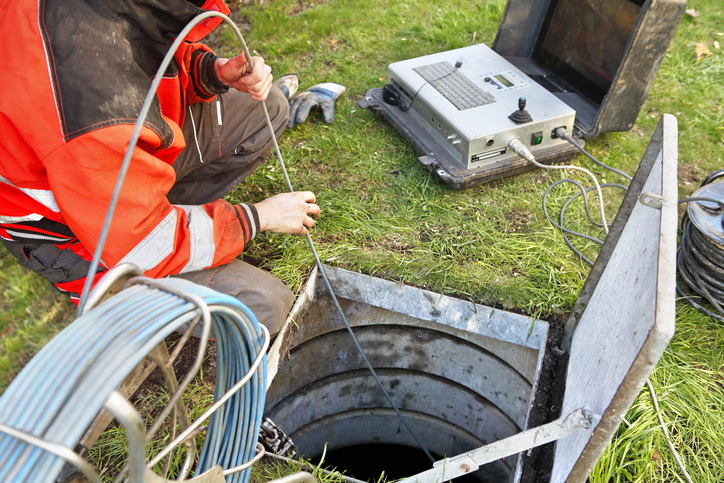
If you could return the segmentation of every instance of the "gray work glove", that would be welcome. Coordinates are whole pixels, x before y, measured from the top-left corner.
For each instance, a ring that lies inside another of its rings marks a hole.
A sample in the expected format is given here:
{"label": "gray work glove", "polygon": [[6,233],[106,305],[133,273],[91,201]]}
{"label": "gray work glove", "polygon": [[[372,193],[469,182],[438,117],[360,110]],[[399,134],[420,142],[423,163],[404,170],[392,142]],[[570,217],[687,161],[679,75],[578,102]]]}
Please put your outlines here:
{"label": "gray work glove", "polygon": [[325,123],[330,124],[334,121],[334,102],[345,90],[345,86],[335,83],[320,83],[296,95],[290,102],[290,115],[288,127],[292,128],[296,125],[305,122],[312,107],[318,106],[321,109],[323,117]]}

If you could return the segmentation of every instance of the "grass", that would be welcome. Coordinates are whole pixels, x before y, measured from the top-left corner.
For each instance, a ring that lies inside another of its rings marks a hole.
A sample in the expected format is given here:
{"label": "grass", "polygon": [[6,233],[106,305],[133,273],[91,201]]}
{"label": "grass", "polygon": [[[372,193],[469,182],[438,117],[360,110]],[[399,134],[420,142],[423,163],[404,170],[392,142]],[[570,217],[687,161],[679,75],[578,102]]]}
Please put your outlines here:
{"label": "grass", "polygon": [[[101,470],[102,481],[111,483],[127,461],[128,451],[126,432],[124,428],[114,421],[102,435],[89,453],[88,460]],[[324,457],[317,466],[305,462],[293,461],[287,462],[266,457],[253,467],[250,476],[250,483],[259,483],[269,481],[299,471],[311,472],[319,483],[344,483],[339,473],[324,468]],[[139,391],[133,398],[134,405],[148,427],[154,423],[156,415],[160,413],[168,402],[170,396],[165,381],[152,390],[146,388]],[[190,421],[196,421],[213,402],[214,387],[205,382],[201,372],[192,382],[184,393],[183,399]],[[147,458],[151,459],[171,441],[171,421],[169,417],[147,447]],[[186,456],[186,446],[182,445],[172,452],[168,467],[167,478],[172,479],[177,478]],[[167,461],[163,460],[154,467],[156,474],[162,474]],[[201,448],[204,441],[204,432],[196,436],[197,449]],[[183,430],[177,423],[176,436]]]}
{"label": "grass", "polygon": [[[387,64],[395,61],[481,42],[491,45],[505,5],[505,1],[453,0],[438,4],[420,0],[271,0],[246,2],[237,15],[248,28],[245,41],[272,66],[277,77],[291,71],[300,75],[302,89],[322,81],[342,82],[348,90],[337,102],[335,123],[328,127],[315,112],[309,122],[283,135],[281,149],[295,188],[314,191],[324,212],[312,232],[320,257],[329,264],[548,319],[568,315],[589,269],[566,248],[558,231],[548,225],[539,203],[547,186],[565,175],[555,172],[535,171],[460,192],[452,191],[433,180],[413,151],[392,128],[356,106],[367,90],[385,84]],[[703,0],[697,3],[699,18],[684,17],[632,132],[604,134],[588,142],[587,149],[604,162],[632,174],[662,113],[672,113],[679,118],[679,195],[688,197],[708,173],[723,166],[724,153],[724,50],[715,49],[714,41],[724,44],[724,14],[717,0]],[[675,444],[695,482],[724,481],[724,327],[679,302],[676,335],[651,378]],[[2,381],[9,381],[26,360],[69,320],[69,306],[36,277],[22,273],[5,254],[0,259],[0,283],[5,287],[0,314]],[[590,478],[591,483],[620,482],[683,481],[659,431],[647,390],[643,390]],[[267,233],[256,239],[244,255],[298,289],[314,263],[304,239]],[[285,190],[279,167],[273,157],[229,197],[229,201],[255,201]],[[590,226],[578,204],[569,208],[568,227],[603,239],[603,231]],[[228,29],[216,36],[217,52],[228,55],[239,51]],[[623,182],[578,155],[572,162],[592,170],[602,181]],[[550,202],[553,214],[573,191],[569,185],[552,192]],[[613,217],[621,198],[619,192],[607,191],[607,212]],[[713,53],[697,63],[693,48],[704,41]],[[573,242],[591,259],[599,248],[588,241]]]}
{"label": "grass", "polygon": [[[253,27],[246,40],[280,73],[293,70],[300,74],[303,88],[323,80],[336,80],[348,86],[347,94],[337,104],[337,122],[331,127],[319,123],[319,118],[285,135],[283,145],[289,172],[298,188],[317,192],[324,214],[315,232],[322,258],[337,258],[337,265],[476,301],[532,312],[544,307],[548,314],[570,308],[585,277],[585,268],[559,244],[559,235],[547,225],[539,207],[540,194],[558,174],[541,173],[509,179],[463,192],[453,192],[432,180],[413,152],[397,134],[355,104],[370,87],[383,86],[388,62],[470,44],[475,35],[476,41],[492,41],[504,4],[456,1],[443,10],[416,9],[400,2],[338,2],[307,9],[291,17],[282,15],[299,7],[295,2],[278,2],[245,12]],[[298,287],[311,260],[304,241],[269,235],[247,253],[254,258],[267,260],[265,267]],[[230,198],[234,200],[259,199],[278,191],[283,185],[278,168],[272,161]],[[334,19],[338,7],[370,12],[369,18],[356,20],[353,25]],[[545,289],[551,279],[562,289],[554,292]],[[357,67],[362,54],[365,69]]]}
{"label": "grass", "polygon": [[[677,312],[677,334],[652,375],[650,379],[657,393],[667,426],[675,446],[693,481],[708,482],[721,481],[724,476],[724,418],[721,411],[724,406],[724,350],[724,332],[721,327],[703,319],[699,313],[687,306],[680,306]],[[659,427],[648,391],[644,389],[629,411],[623,424],[590,478],[591,482],[609,482],[684,481],[667,448]]]}
{"label": "grass", "polygon": [[20,268],[11,256],[4,251],[0,257],[0,284],[3,294],[0,298],[0,395],[31,357],[67,325],[73,320],[74,314],[66,297],[50,290],[46,281]]}
{"label": "grass", "polygon": [[[251,470],[249,483],[262,483],[277,479],[290,474],[302,471],[309,472],[316,478],[319,483],[344,483],[345,481],[339,472],[323,468],[324,457],[318,465],[312,465],[304,460],[287,462],[269,458],[265,458]],[[376,483],[382,483],[382,479]]]}
{"label": "grass", "polygon": [[[124,427],[114,421],[89,451],[89,461],[101,469],[101,475],[104,481],[112,482],[127,461],[128,453],[126,433]],[[190,422],[195,422],[213,402],[216,359],[216,344],[210,341],[198,372],[181,396]],[[131,401],[149,428],[155,423],[159,415],[167,405],[171,396],[168,389],[168,383],[162,371],[157,368],[131,397]],[[165,420],[154,437],[147,446],[147,458],[152,458],[185,429],[177,422],[182,418],[177,415],[175,431],[172,435],[173,412]],[[183,348],[172,364],[178,382],[183,381],[196,359],[198,345],[193,337]],[[186,457],[186,445],[181,445],[172,452],[168,464],[168,478],[177,478]],[[174,352],[176,346],[181,340],[181,334],[173,333],[166,338],[166,344],[170,353]],[[165,458],[153,468],[158,474],[162,474],[167,463]],[[201,432],[195,439],[198,450],[202,447],[205,434]],[[202,425],[208,425],[208,421],[202,421]]]}
{"label": "grass", "polygon": [[[101,474],[104,481],[111,482],[127,461],[128,451],[126,433],[123,427],[114,422],[101,436],[89,453],[89,460],[98,467],[102,469]],[[155,421],[155,415],[159,414],[167,404],[170,396],[166,384],[162,383],[153,390],[143,389],[134,396],[134,405],[141,416],[146,422],[146,428],[150,427]],[[213,402],[213,394],[214,388],[205,383],[202,376],[197,376],[183,394],[183,400],[191,423],[199,418],[202,414]],[[171,441],[171,421],[169,417],[157,434],[147,446],[147,458],[152,458]],[[178,472],[186,457],[186,446],[182,445],[172,452],[169,467],[168,478],[173,479],[178,478]],[[153,469],[161,475],[165,464],[165,460],[158,463]],[[202,447],[204,439],[204,434],[196,435],[197,449]],[[177,425],[175,436],[183,430]]]}

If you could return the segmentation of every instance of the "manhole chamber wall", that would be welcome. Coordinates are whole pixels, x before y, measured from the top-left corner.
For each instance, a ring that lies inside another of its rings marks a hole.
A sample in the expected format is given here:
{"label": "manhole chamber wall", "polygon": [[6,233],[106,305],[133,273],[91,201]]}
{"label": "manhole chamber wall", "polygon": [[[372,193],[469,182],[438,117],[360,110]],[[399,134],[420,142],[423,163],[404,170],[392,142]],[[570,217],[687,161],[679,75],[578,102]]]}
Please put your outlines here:
{"label": "manhole chamber wall", "polygon": [[[343,309],[362,347],[385,387],[423,444],[436,456],[453,456],[515,434],[524,428],[547,334],[547,324],[521,316],[339,269],[327,268],[328,275]],[[380,444],[416,447],[414,440],[402,424],[367,369],[329,295],[314,271],[270,353],[270,384],[267,395],[266,413],[295,441],[302,456],[313,457],[330,450],[361,445]],[[482,467],[477,476],[480,481],[512,481],[517,458],[511,457]]]}

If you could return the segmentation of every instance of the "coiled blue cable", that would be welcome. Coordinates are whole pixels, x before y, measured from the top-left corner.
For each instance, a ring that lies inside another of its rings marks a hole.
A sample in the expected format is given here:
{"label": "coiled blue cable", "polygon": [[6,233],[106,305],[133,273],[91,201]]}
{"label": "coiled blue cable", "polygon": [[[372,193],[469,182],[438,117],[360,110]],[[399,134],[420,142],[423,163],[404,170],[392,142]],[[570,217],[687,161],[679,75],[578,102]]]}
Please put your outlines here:
{"label": "coiled blue cable", "polygon": [[[133,285],[79,318],[52,340],[29,362],[0,399],[0,423],[73,449],[110,395],[141,360],[168,335],[199,315],[198,307],[178,296],[146,285]],[[265,336],[251,311],[236,299],[181,279],[167,279],[163,284],[201,297],[211,311],[212,333],[217,342],[217,378],[215,396],[216,401],[245,376],[265,348]],[[212,415],[195,474],[201,474],[216,465],[231,469],[253,458],[265,397],[266,355],[249,381]],[[65,463],[61,458],[6,434],[0,434],[0,482],[42,481],[53,481]],[[245,483],[248,479],[249,469],[226,476],[228,483]]]}

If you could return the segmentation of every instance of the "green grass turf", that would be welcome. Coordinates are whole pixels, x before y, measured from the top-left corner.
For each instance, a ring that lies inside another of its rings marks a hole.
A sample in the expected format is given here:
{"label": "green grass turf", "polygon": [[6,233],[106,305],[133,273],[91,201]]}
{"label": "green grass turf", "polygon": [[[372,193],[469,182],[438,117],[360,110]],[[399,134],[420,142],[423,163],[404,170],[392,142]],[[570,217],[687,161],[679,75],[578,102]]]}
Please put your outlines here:
{"label": "green grass turf", "polygon": [[[457,193],[437,183],[418,161],[414,152],[393,129],[356,105],[368,89],[385,85],[387,64],[395,61],[481,42],[491,45],[505,5],[504,1],[338,0],[309,2],[304,0],[247,1],[236,14],[250,48],[266,59],[277,76],[294,71],[301,77],[301,90],[324,80],[345,84],[348,90],[337,102],[335,123],[328,127],[315,112],[308,123],[284,134],[280,144],[295,189],[314,191],[324,212],[312,232],[321,259],[329,264],[524,313],[552,317],[569,313],[589,269],[565,247],[559,232],[547,224],[539,203],[544,190],[564,173],[535,171]],[[724,156],[724,50],[714,48],[714,40],[724,45],[724,15],[719,0],[697,2],[699,18],[684,17],[635,125],[631,132],[605,134],[588,142],[587,149],[604,162],[633,174],[662,112],[679,118],[679,196],[689,196],[708,173],[723,166]],[[679,302],[676,336],[651,377],[674,442],[695,482],[724,481],[724,327]],[[22,273],[5,255],[0,266],[0,283],[6,288],[0,317],[3,333],[0,341],[1,381],[9,381],[23,362],[61,327],[53,311],[68,317],[68,309],[44,283]],[[591,476],[591,482],[683,481],[661,434],[645,388]],[[259,264],[298,289],[314,262],[303,238],[266,233],[254,241],[242,258]],[[277,162],[273,157],[227,199],[253,202],[286,190]],[[590,226],[579,206],[569,209],[569,227],[603,239],[603,231]],[[229,55],[240,51],[228,28],[213,38],[217,53]],[[591,169],[603,183],[625,181],[578,156],[571,163]],[[553,213],[573,191],[563,187],[550,195]],[[607,211],[612,219],[622,196],[607,190]],[[694,48],[702,41],[713,53],[697,63]],[[593,259],[598,246],[576,240],[576,246]]]}

